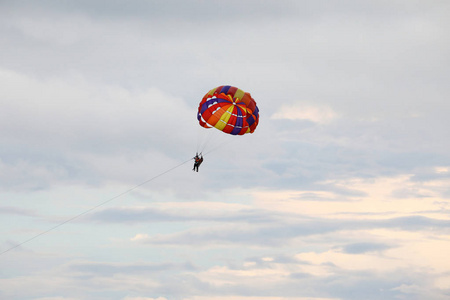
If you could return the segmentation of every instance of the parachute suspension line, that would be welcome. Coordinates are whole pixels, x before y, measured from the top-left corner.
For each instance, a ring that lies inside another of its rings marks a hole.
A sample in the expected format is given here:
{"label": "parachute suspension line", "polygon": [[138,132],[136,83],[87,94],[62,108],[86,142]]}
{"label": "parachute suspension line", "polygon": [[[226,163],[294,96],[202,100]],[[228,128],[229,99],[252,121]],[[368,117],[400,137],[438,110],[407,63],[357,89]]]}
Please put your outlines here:
{"label": "parachute suspension line", "polygon": [[224,142],[223,142],[210,150],[203,154],[203,156],[204,156],[219,149],[220,148],[228,144],[230,144],[235,142],[239,139],[236,138],[235,139],[231,139]]}
{"label": "parachute suspension line", "polygon": [[202,137],[202,130],[204,130],[205,129],[199,126],[197,126],[197,145],[196,152],[199,153],[201,148],[204,143],[204,142],[201,137]]}
{"label": "parachute suspension line", "polygon": [[61,226],[74,220],[85,215],[98,208],[124,195],[160,177],[164,175],[185,164],[194,158],[190,158],[190,159],[183,162],[145,181],[119,194],[93,207],[85,211],[66,220],[36,235],[16,245],[7,249],[2,252],[0,252],[0,256],[33,240],[56,229]]}
{"label": "parachute suspension line", "polygon": [[209,146],[211,142],[215,139],[216,135],[220,133],[215,131],[217,130],[215,128],[211,128],[210,130],[209,128],[203,145],[201,149],[200,148],[200,152],[204,152],[207,146]]}
{"label": "parachute suspension line", "polygon": [[210,145],[213,140],[217,138],[217,135],[222,134],[214,128],[204,129],[206,128],[200,127],[199,130],[201,130],[198,135],[199,137],[202,141],[200,144],[200,145],[197,150],[198,153],[200,153],[204,152],[207,146]]}

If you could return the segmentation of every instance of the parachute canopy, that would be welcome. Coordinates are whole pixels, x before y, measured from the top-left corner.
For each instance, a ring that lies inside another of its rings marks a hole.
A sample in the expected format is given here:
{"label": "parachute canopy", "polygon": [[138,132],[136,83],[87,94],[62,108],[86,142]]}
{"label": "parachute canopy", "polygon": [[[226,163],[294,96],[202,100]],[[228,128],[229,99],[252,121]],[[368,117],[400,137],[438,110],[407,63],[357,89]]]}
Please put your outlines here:
{"label": "parachute canopy", "polygon": [[257,126],[259,121],[259,110],[254,100],[250,94],[236,87],[228,86],[220,86],[209,91],[203,98],[199,105],[197,117],[200,125],[206,128],[214,127],[225,133],[235,135],[242,135],[248,133],[253,133]]}

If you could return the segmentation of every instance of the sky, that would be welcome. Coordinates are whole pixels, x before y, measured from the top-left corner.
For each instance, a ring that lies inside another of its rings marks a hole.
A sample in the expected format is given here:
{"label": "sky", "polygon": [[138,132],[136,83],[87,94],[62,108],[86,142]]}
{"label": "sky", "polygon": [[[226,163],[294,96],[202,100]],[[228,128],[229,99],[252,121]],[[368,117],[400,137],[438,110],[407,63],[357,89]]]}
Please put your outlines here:
{"label": "sky", "polygon": [[[450,298],[450,100],[450,2],[436,0],[342,1],[286,0],[269,1],[241,0],[177,1],[135,0],[25,1],[1,0],[0,9],[0,299],[76,300],[80,299],[163,300],[345,300],[375,299],[440,300]],[[236,137],[199,127],[196,116],[199,102],[210,89],[223,85],[234,85],[252,94],[260,110],[260,122],[254,133]],[[202,150],[206,157],[198,173],[192,170],[194,152]]]}

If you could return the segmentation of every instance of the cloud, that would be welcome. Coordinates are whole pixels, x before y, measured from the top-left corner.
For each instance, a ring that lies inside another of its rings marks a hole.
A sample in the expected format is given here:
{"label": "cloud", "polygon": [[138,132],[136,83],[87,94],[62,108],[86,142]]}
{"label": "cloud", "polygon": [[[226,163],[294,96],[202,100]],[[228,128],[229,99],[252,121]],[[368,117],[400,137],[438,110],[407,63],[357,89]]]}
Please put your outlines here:
{"label": "cloud", "polygon": [[296,296],[290,297],[280,297],[266,296],[263,295],[255,297],[249,296],[198,296],[190,297],[184,300],[242,300],[260,300],[258,299],[265,300],[336,300],[336,298],[311,297],[294,297]]}
{"label": "cloud", "polygon": [[74,263],[68,266],[69,271],[77,273],[80,273],[94,277],[97,276],[104,276],[111,277],[117,274],[141,274],[143,275],[147,273],[158,273],[162,271],[170,271],[176,269],[191,270],[195,270],[194,266],[187,263],[185,264],[172,264],[168,263],[152,264],[141,264],[143,263],[135,264],[114,264],[104,263],[88,262],[84,263],[80,262],[78,263]]}
{"label": "cloud", "polygon": [[[0,259],[0,299],[55,298],[204,300],[406,299],[448,299],[449,263],[449,138],[448,86],[450,45],[448,3],[395,1],[370,3],[352,0],[338,2],[308,1],[127,1],[43,1],[0,1],[0,81],[0,208],[3,245],[25,240],[50,227],[144,182],[139,188],[91,213],[21,246]],[[257,131],[208,154],[199,174],[193,174],[190,163],[171,170],[194,155],[197,135],[196,108],[202,96],[213,87],[229,83],[252,93],[262,116]]]}
{"label": "cloud", "polygon": [[446,174],[450,172],[450,168],[448,167],[435,167],[435,172],[438,174]]}
{"label": "cloud", "polygon": [[37,216],[36,212],[32,210],[28,209],[24,209],[16,207],[0,207],[0,214],[10,215],[27,216]]}
{"label": "cloud", "polygon": [[401,175],[392,177],[364,178],[349,178],[342,180],[325,181],[318,184],[312,190],[287,190],[269,191],[263,190],[254,192],[255,199],[254,203],[258,208],[268,210],[280,212],[301,212],[302,215],[317,216],[331,215],[335,218],[341,217],[347,219],[351,213],[353,218],[368,218],[369,214],[373,214],[371,218],[375,219],[390,216],[395,217],[417,215],[424,215],[429,217],[447,219],[440,213],[447,205],[435,200],[444,198],[447,190],[448,180],[439,178],[419,182],[413,175]]}
{"label": "cloud", "polygon": [[372,243],[368,242],[370,243],[355,243],[346,245],[342,248],[344,253],[353,254],[360,254],[370,252],[383,251],[393,247],[390,245],[379,243]]}
{"label": "cloud", "polygon": [[[184,203],[156,204],[162,208],[147,207],[117,208],[106,209],[92,214],[83,219],[98,222],[113,223],[168,222],[231,222],[258,223],[264,223],[276,221],[280,216],[277,214],[273,214],[267,211],[262,211],[254,210],[249,207],[243,205],[238,209],[235,207],[239,205],[228,204],[215,204],[204,202],[197,203],[189,201],[188,206],[192,207],[188,213],[185,209],[186,203]],[[204,213],[208,210],[208,214]]]}
{"label": "cloud", "polygon": [[299,120],[305,120],[320,124],[328,124],[339,116],[329,107],[323,106],[311,106],[295,104],[296,105],[282,105],[280,109],[276,113],[271,116],[271,119],[278,120],[278,119]]}
{"label": "cloud", "polygon": [[133,238],[129,239],[132,241],[136,241],[145,240],[149,238],[149,235],[147,234],[136,234]]}
{"label": "cloud", "polygon": [[[182,99],[169,96],[157,89],[151,87],[140,93],[134,93],[126,89],[115,86],[105,86],[101,87],[90,84],[82,78],[41,80],[37,80],[11,71],[1,71],[0,77],[6,84],[6,88],[2,90],[1,99],[6,108],[2,111],[3,135],[11,141],[18,142],[18,136],[27,142],[42,140],[53,146],[63,146],[64,142],[79,148],[96,140],[95,149],[104,150],[103,146],[110,146],[119,139],[123,142],[132,141],[146,133],[149,139],[154,139],[156,135],[164,134],[157,125],[165,124],[165,129],[174,131],[169,137],[176,135],[184,136],[177,129],[176,125],[165,120],[174,119],[184,122],[188,121],[189,109]],[[143,140],[144,145],[149,142]]]}
{"label": "cloud", "polygon": [[[134,240],[147,245],[173,245],[194,247],[197,246],[208,246],[212,241],[215,245],[228,246],[233,245],[267,247],[274,247],[278,245],[286,246],[295,244],[301,238],[334,233],[336,237],[347,232],[357,232],[360,230],[375,230],[380,229],[395,230],[399,230],[407,232],[447,232],[450,228],[450,221],[427,218],[419,216],[372,220],[361,220],[357,221],[349,219],[345,220],[315,219],[302,219],[298,218],[295,222],[291,220],[283,223],[265,224],[261,225],[249,224],[247,226],[224,224],[194,228],[175,233],[151,235],[140,234],[134,237]],[[344,251],[350,253],[367,252],[384,249],[382,245],[358,243],[351,246],[344,247]]]}
{"label": "cloud", "polygon": [[[226,287],[233,290],[248,291],[245,287],[251,288],[257,286],[258,282],[265,282],[249,294],[253,295],[261,293],[261,297],[269,297],[266,293],[270,294],[277,290],[280,299],[295,299],[301,295],[307,299],[323,298],[327,299],[332,295],[338,299],[360,299],[366,291],[370,291],[369,299],[379,299],[381,296],[390,300],[407,295],[397,289],[403,282],[413,281],[420,275],[420,270],[409,272],[403,268],[396,269],[391,267],[389,258],[385,258],[384,264],[380,264],[375,271],[370,269],[371,263],[383,258],[365,256],[356,256],[355,266],[364,268],[360,270],[349,270],[333,263],[329,263],[324,260],[310,261],[297,260],[297,263],[283,264],[273,262],[264,266],[248,265],[214,267],[199,273],[199,278],[215,287],[216,290]],[[439,289],[430,288],[430,293],[432,293],[435,299],[440,299]],[[419,284],[422,290],[426,285],[425,281]],[[413,293],[407,296],[418,296],[422,293]],[[341,263],[342,256],[338,256],[336,261]],[[304,253],[305,258],[310,254]],[[282,289],[285,293],[279,293]],[[287,279],[279,282],[283,278]],[[302,287],[300,292],[298,287]],[[293,290],[289,292],[295,286]]]}
{"label": "cloud", "polygon": [[[195,123],[189,119],[189,109],[182,99],[171,97],[155,88],[150,88],[140,94],[115,86],[95,86],[80,78],[73,78],[67,81],[62,79],[38,80],[15,72],[2,70],[0,76],[5,85],[0,94],[0,101],[4,106],[0,122],[2,137],[1,143],[2,147],[0,160],[2,183],[3,188],[46,188],[53,182],[59,180],[71,180],[89,181],[96,177],[101,176],[107,179],[108,174],[115,173],[108,170],[114,162],[115,167],[135,168],[132,157],[141,157],[146,152],[154,156],[159,154],[161,163],[171,161],[166,156],[177,156],[178,150],[168,145],[175,143],[182,144],[188,142],[190,137],[183,128],[187,128]],[[162,151],[166,154],[153,153]],[[162,142],[155,143],[156,139]]]}
{"label": "cloud", "polygon": [[[80,1],[77,3],[63,4],[52,1],[44,1],[42,5],[36,5],[31,1],[24,1],[21,6],[15,5],[14,1],[5,1],[1,3],[10,9],[21,10],[38,9],[44,7],[46,11],[50,11],[61,14],[86,14],[93,17],[111,20],[115,20],[128,19],[132,17],[142,19],[148,19],[173,22],[177,20],[187,22],[198,22],[200,23],[213,20],[228,22],[246,17],[253,19],[259,19],[255,16],[270,18],[292,15],[291,10],[297,6],[289,1],[287,1],[282,5],[276,5],[272,3],[261,3],[257,1],[250,1],[243,3],[233,0],[226,3],[219,1],[211,1],[209,2],[197,1],[187,4],[182,1],[176,1],[169,3],[162,3],[152,0],[150,1],[134,1],[132,6],[119,2],[111,3],[107,1],[97,1],[93,3],[89,1]],[[241,9],[232,15],[226,14],[226,10],[231,7],[238,7]]]}
{"label": "cloud", "polygon": [[130,297],[126,296],[128,297],[123,298],[123,300],[167,300],[167,298],[161,297],[156,298],[140,297]]}

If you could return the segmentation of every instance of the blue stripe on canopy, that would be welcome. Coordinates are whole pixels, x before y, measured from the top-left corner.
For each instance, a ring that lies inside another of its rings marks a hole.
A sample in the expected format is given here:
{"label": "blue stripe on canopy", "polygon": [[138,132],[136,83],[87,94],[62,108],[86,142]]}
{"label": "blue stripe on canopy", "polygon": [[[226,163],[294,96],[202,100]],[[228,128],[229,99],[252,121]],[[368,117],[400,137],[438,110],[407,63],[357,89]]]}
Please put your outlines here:
{"label": "blue stripe on canopy", "polygon": [[234,127],[230,134],[234,135],[238,135],[241,131],[244,123],[243,120],[244,116],[240,107],[236,105],[235,107],[236,109],[236,113],[237,117],[236,122],[234,125]]}
{"label": "blue stripe on canopy", "polygon": [[232,87],[230,86],[224,86],[224,88],[223,86],[220,92],[220,93],[224,93],[227,94],[229,89]]}

